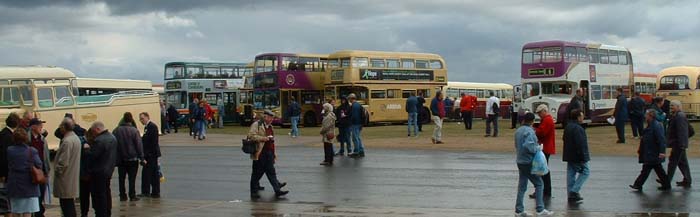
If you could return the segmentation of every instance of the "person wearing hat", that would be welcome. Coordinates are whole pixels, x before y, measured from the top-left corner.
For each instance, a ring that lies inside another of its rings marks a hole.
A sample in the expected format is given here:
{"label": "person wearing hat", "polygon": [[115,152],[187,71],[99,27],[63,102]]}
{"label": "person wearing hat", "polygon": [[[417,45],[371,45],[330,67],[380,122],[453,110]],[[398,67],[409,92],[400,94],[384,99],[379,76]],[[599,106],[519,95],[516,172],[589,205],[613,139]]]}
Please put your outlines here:
{"label": "person wearing hat", "polygon": [[583,123],[584,115],[583,111],[579,109],[573,109],[569,115],[569,119],[564,131],[563,140],[563,161],[567,163],[567,182],[568,202],[580,203],[583,199],[580,195],[579,192],[582,186],[588,178],[590,172],[589,171],[588,162],[590,159],[588,148],[587,136],[585,130],[580,124]]}
{"label": "person wearing hat", "polygon": [[524,116],[522,125],[516,130],[515,135],[516,161],[519,174],[517,198],[516,196],[515,216],[530,216],[524,211],[523,198],[527,189],[528,181],[529,181],[535,186],[536,206],[537,216],[548,216],[554,214],[545,208],[543,197],[543,187],[542,178],[539,176],[531,173],[533,160],[535,156],[542,148],[542,146],[538,144],[536,133],[532,126],[535,118],[534,114],[527,112]]}
{"label": "person wearing hat", "polygon": [[260,198],[258,191],[263,189],[259,186],[259,181],[263,175],[266,175],[275,192],[275,197],[280,197],[290,193],[280,189],[286,185],[286,183],[280,183],[277,177],[274,165],[277,158],[275,151],[274,131],[272,126],[272,122],[275,116],[273,112],[269,110],[264,110],[262,119],[252,123],[248,134],[248,138],[257,142],[256,151],[250,155],[251,160],[253,160],[252,167],[252,171],[250,184],[251,198],[255,199]]}
{"label": "person wearing hat", "polygon": [[[44,132],[43,125],[46,122],[36,118],[34,118],[29,121],[29,127],[30,129],[28,135],[29,141],[29,145],[37,150],[41,161],[43,165],[42,169],[46,177],[49,177],[50,167],[49,149],[45,137],[42,133]],[[44,216],[45,208],[43,203],[46,197],[47,188],[47,184],[42,184],[44,185],[40,185],[40,196],[39,200],[40,204],[40,208],[39,212],[35,213],[35,216]]]}
{"label": "person wearing hat", "polygon": [[[550,155],[555,154],[555,125],[554,121],[552,117],[549,113],[547,105],[541,103],[536,109],[536,113],[540,118],[540,123],[535,130],[537,138],[539,142],[543,147],[543,151],[548,164]],[[547,175],[542,176],[544,187],[543,194],[545,198],[551,198],[551,178],[550,173],[545,174]],[[531,198],[535,198],[536,195],[534,193],[529,196]]]}
{"label": "person wearing hat", "polygon": [[333,111],[333,106],[329,103],[324,103],[323,106],[323,116],[322,127],[320,131],[324,145],[324,152],[325,156],[324,161],[320,164],[325,166],[329,166],[333,164],[333,155],[334,155],[332,142],[335,135],[335,125],[336,117]]}

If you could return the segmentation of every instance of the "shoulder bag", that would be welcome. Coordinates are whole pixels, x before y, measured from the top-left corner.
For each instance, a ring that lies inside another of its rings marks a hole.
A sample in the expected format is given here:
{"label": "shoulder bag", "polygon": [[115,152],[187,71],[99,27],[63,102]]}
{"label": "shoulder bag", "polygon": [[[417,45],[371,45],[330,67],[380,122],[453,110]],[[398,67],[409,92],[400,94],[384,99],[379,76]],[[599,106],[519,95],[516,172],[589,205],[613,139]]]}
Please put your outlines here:
{"label": "shoulder bag", "polygon": [[28,157],[28,161],[30,168],[30,173],[32,177],[32,182],[33,184],[42,185],[47,183],[47,179],[43,171],[35,166],[34,165],[33,161],[33,157],[31,153],[31,147],[27,147]]}

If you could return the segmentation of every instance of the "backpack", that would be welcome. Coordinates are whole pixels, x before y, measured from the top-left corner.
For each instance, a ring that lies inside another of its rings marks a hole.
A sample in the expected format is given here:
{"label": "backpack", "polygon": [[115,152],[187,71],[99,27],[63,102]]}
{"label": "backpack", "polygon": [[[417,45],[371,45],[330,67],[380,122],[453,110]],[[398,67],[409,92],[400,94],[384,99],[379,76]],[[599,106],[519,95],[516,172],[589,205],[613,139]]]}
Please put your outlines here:
{"label": "backpack", "polygon": [[492,112],[496,114],[499,114],[500,112],[500,108],[497,102],[494,102],[492,105]]}

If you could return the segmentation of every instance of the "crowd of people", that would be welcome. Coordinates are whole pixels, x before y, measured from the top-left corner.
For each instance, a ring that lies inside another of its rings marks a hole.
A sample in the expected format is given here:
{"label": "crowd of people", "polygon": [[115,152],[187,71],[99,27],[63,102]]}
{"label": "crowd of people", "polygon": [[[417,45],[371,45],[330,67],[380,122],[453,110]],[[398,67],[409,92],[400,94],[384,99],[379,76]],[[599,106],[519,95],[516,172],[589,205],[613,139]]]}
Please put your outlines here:
{"label": "crowd of people", "polygon": [[[0,194],[0,214],[19,216],[44,216],[46,203],[50,203],[51,196],[48,189],[52,189],[53,196],[58,198],[62,215],[66,217],[78,217],[75,202],[79,197],[80,209],[80,216],[88,216],[91,202],[96,216],[110,216],[112,203],[111,178],[116,166],[118,168],[120,201],[139,201],[135,191],[135,181],[139,163],[143,166],[141,197],[160,198],[158,162],[161,155],[158,140],[158,126],[150,120],[149,114],[145,112],[139,114],[139,120],[146,128],[141,136],[132,114],[128,112],[123,114],[123,118],[111,133],[101,121],[92,122],[89,129],[85,129],[75,122],[72,114],[67,113],[54,134],[60,141],[52,164],[49,157],[49,149],[46,140],[48,133],[43,127],[45,122],[28,112],[21,117],[15,113],[11,113],[5,120],[6,127],[0,131],[0,183],[4,184],[5,194]],[[125,186],[125,181],[128,177],[129,183],[128,196]]]}

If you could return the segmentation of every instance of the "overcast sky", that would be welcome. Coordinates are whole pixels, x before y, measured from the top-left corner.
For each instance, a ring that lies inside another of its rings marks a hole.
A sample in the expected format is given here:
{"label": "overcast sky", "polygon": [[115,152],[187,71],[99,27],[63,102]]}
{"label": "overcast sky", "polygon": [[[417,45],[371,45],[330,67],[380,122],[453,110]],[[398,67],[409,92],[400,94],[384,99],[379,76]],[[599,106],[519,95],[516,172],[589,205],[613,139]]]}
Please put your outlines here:
{"label": "overcast sky", "polygon": [[556,39],[619,45],[631,49],[637,72],[657,72],[666,67],[678,65],[698,65],[700,58],[700,1],[568,1],[464,1],[460,0],[334,1],[305,0],[295,1],[246,0],[125,0],[121,1],[39,0],[1,0],[0,5],[0,65],[55,65],[69,69],[81,77],[147,79],[162,84],[163,64],[172,61],[204,61],[249,62],[258,54],[266,52],[285,52],[328,53],[343,49],[428,52],[442,55],[447,62],[450,81],[498,82],[515,83],[519,81],[520,49],[526,42]]}

